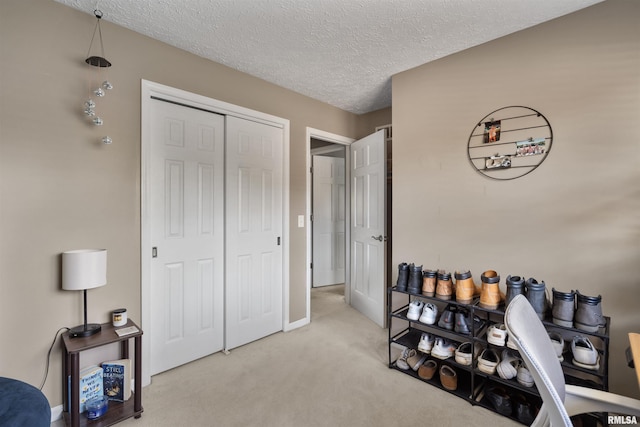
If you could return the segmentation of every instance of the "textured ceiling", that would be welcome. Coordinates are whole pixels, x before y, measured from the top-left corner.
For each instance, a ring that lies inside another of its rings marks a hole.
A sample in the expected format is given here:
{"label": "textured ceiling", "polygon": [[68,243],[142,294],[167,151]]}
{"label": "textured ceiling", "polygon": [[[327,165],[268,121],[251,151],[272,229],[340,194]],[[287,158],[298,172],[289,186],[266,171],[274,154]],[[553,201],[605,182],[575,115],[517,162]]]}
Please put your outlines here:
{"label": "textured ceiling", "polygon": [[[195,54],[343,109],[360,114],[391,106],[391,75],[465,49],[592,5],[603,0],[98,0],[54,0],[90,14],[97,8],[103,12],[103,19]],[[109,51],[108,39],[105,34],[105,47]]]}

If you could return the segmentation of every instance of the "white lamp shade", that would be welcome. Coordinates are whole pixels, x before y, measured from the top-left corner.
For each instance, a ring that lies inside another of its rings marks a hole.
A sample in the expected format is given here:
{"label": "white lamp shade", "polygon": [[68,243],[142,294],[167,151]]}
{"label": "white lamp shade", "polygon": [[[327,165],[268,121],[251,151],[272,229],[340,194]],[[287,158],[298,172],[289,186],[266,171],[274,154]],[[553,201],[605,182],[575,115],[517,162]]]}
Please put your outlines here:
{"label": "white lamp shade", "polygon": [[94,288],[102,286],[106,284],[107,255],[107,249],[83,249],[63,252],[62,257],[62,288],[65,290],[82,290]]}

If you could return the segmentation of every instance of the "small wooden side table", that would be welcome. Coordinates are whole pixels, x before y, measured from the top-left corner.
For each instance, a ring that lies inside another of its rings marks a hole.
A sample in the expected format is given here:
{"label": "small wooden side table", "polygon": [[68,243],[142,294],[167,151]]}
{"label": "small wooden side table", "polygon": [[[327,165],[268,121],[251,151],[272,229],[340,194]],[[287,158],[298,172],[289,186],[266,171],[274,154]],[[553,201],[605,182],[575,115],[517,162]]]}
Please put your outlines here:
{"label": "small wooden side table", "polygon": [[[133,321],[128,320],[127,324],[121,327],[115,327],[110,323],[104,323],[100,332],[88,337],[70,337],[68,333],[62,334],[62,344],[64,353],[63,364],[63,395],[65,412],[63,414],[66,424],[75,427],[85,426],[106,427],[131,417],[139,418],[143,412],[142,401],[142,372],[141,368],[142,356],[142,338],[143,332]],[[79,384],[80,352],[113,343],[120,342],[121,359],[129,358],[129,339],[134,339],[135,348],[134,357],[134,376],[136,389],[131,398],[124,402],[110,401],[108,411],[101,417],[95,420],[89,420],[79,413]],[[116,334],[115,330],[135,326],[139,331],[121,337]],[[68,378],[70,378],[70,403],[69,400],[69,383]]]}

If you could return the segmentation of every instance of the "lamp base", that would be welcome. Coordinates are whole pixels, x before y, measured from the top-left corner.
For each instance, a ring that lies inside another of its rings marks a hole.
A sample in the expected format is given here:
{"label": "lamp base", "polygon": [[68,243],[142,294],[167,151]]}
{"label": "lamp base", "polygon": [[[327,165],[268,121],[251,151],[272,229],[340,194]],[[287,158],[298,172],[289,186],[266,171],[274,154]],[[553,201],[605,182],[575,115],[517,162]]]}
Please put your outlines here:
{"label": "lamp base", "polygon": [[73,328],[69,330],[69,335],[71,338],[82,337],[87,337],[95,334],[101,331],[101,324],[87,324],[85,325],[81,325]]}

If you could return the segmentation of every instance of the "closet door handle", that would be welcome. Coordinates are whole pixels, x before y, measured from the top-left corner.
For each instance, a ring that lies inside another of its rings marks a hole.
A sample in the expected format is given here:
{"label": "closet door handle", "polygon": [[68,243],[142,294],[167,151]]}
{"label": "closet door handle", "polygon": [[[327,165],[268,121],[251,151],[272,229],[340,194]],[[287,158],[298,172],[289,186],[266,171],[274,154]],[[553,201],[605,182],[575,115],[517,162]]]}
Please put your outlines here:
{"label": "closet door handle", "polygon": [[371,236],[372,239],[380,241],[380,242],[388,240],[386,236],[378,235],[380,236],[375,237],[377,236]]}

